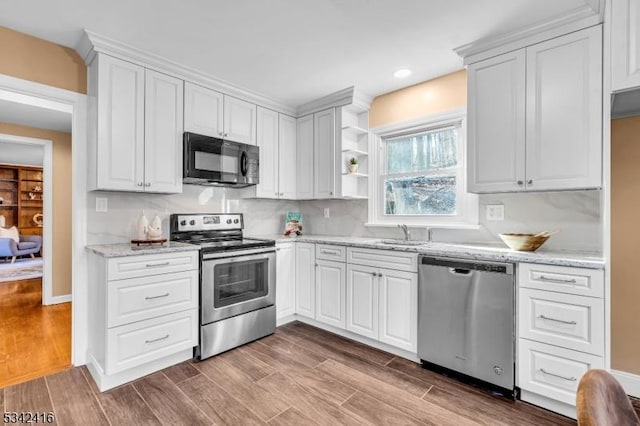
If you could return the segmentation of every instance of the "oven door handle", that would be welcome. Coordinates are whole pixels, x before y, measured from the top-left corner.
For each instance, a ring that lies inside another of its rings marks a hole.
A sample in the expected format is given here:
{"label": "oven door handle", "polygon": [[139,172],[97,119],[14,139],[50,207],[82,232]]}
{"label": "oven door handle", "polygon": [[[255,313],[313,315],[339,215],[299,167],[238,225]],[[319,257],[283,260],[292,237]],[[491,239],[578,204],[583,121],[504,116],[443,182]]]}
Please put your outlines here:
{"label": "oven door handle", "polygon": [[264,248],[260,249],[227,252],[204,254],[203,257],[203,261],[222,260],[226,263],[233,262],[249,260],[254,259],[263,258],[267,255],[271,254],[275,254],[275,247],[265,250]]}

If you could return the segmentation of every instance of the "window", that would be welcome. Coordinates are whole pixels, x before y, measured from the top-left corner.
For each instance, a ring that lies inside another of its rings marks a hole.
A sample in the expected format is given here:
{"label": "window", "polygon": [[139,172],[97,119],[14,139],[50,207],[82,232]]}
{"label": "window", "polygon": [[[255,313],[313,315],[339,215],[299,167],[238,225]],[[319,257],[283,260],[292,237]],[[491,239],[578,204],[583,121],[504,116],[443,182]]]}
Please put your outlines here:
{"label": "window", "polygon": [[463,116],[447,122],[426,123],[408,128],[397,128],[382,135],[378,142],[375,193],[374,197],[370,197],[370,221],[374,224],[393,224],[404,223],[417,225],[434,226],[470,225],[477,224],[477,197],[465,192],[464,131]]}

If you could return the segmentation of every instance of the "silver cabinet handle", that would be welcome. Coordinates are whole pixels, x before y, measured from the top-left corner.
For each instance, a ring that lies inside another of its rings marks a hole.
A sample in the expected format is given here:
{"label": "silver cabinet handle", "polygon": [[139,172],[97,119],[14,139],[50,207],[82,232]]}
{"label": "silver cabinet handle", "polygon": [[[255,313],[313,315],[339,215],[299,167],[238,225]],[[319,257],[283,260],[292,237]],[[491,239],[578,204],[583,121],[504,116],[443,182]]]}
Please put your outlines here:
{"label": "silver cabinet handle", "polygon": [[547,371],[542,368],[540,368],[539,371],[544,374],[547,375],[563,379],[563,380],[572,381],[577,381],[577,378],[575,377],[568,377],[552,373]]}
{"label": "silver cabinet handle", "polygon": [[527,184],[530,185],[533,183],[533,180],[529,179],[531,180],[527,180]]}
{"label": "silver cabinet handle", "polygon": [[282,192],[278,194],[281,196],[284,196],[284,192]]}
{"label": "silver cabinet handle", "polygon": [[166,266],[170,264],[170,261],[165,261],[167,262],[153,263],[146,264],[146,267],[151,267]]}
{"label": "silver cabinet handle", "polygon": [[276,251],[280,251],[282,249],[280,248],[276,248]]}
{"label": "silver cabinet handle", "polygon": [[220,136],[223,136],[223,132],[218,132],[219,137]]}
{"label": "silver cabinet handle", "polygon": [[332,195],[333,195],[333,194],[332,190],[329,194]]}
{"label": "silver cabinet handle", "polygon": [[137,186],[141,186],[140,187],[144,185],[143,182],[139,182],[138,181]]}
{"label": "silver cabinet handle", "polygon": [[321,249],[321,253],[326,254],[339,255],[340,253],[339,251],[333,250]]}
{"label": "silver cabinet handle", "polygon": [[319,266],[316,262],[314,266],[317,267]]}
{"label": "silver cabinet handle", "polygon": [[145,299],[147,300],[151,300],[166,297],[167,297],[171,294],[168,292],[166,293],[161,295],[153,296],[146,296]]}
{"label": "silver cabinet handle", "polygon": [[553,321],[555,322],[572,325],[576,325],[578,323],[575,321],[567,321],[549,317],[547,317],[543,315],[539,315],[538,318],[545,320]]}
{"label": "silver cabinet handle", "polygon": [[575,278],[569,279],[563,279],[553,278],[542,275],[540,275],[538,279],[542,281],[552,282],[559,283],[567,283],[574,284],[577,282]]}
{"label": "silver cabinet handle", "polygon": [[373,277],[377,276],[377,273],[376,272],[372,272],[372,276],[375,276]]}
{"label": "silver cabinet handle", "polygon": [[378,277],[383,277],[383,274],[382,273],[378,273]]}
{"label": "silver cabinet handle", "polygon": [[149,344],[164,340],[169,338],[170,336],[171,335],[167,334],[165,336],[155,339],[149,340],[145,340],[145,343]]}
{"label": "silver cabinet handle", "polygon": [[224,137],[228,137],[228,133],[224,133],[223,135]]}
{"label": "silver cabinet handle", "polygon": [[517,183],[517,185],[521,185],[520,186],[524,184],[525,183],[521,180],[518,180]]}
{"label": "silver cabinet handle", "polygon": [[150,187],[151,185],[151,183],[150,182],[146,182],[145,185],[145,187]]}

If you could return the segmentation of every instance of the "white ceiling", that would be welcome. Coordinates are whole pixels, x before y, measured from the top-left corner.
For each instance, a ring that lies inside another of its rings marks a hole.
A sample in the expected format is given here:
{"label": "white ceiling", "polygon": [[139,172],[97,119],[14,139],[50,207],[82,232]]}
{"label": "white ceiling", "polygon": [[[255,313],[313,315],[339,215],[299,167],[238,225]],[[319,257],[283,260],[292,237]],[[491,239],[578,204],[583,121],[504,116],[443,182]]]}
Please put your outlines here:
{"label": "white ceiling", "polygon": [[15,143],[3,141],[0,136],[0,163],[7,164],[23,165],[42,166],[44,158],[44,147],[37,145]]}
{"label": "white ceiling", "polygon": [[71,133],[72,119],[70,113],[53,110],[27,104],[5,100],[0,98],[0,123],[9,123],[38,128]]}
{"label": "white ceiling", "polygon": [[[181,1],[153,0],[3,0],[0,4],[0,25],[74,48],[80,39],[83,28],[208,73],[235,85],[295,106],[353,85],[366,95],[375,96],[439,76],[461,68],[463,62],[451,49],[478,39],[515,30],[581,7],[594,0],[236,0],[185,0]],[[410,78],[399,80],[392,77],[392,71],[406,66],[414,71]]]}

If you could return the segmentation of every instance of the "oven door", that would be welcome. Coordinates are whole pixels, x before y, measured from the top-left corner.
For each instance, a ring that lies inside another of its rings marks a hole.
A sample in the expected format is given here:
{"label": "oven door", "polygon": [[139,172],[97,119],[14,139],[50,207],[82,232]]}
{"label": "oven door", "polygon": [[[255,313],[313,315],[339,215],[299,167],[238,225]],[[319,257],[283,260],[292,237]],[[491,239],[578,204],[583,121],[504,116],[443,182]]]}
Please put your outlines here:
{"label": "oven door", "polygon": [[232,255],[228,253],[203,254],[201,285],[201,321],[202,325],[210,323],[273,305],[275,301],[275,248],[271,247],[267,249],[246,250]]}

